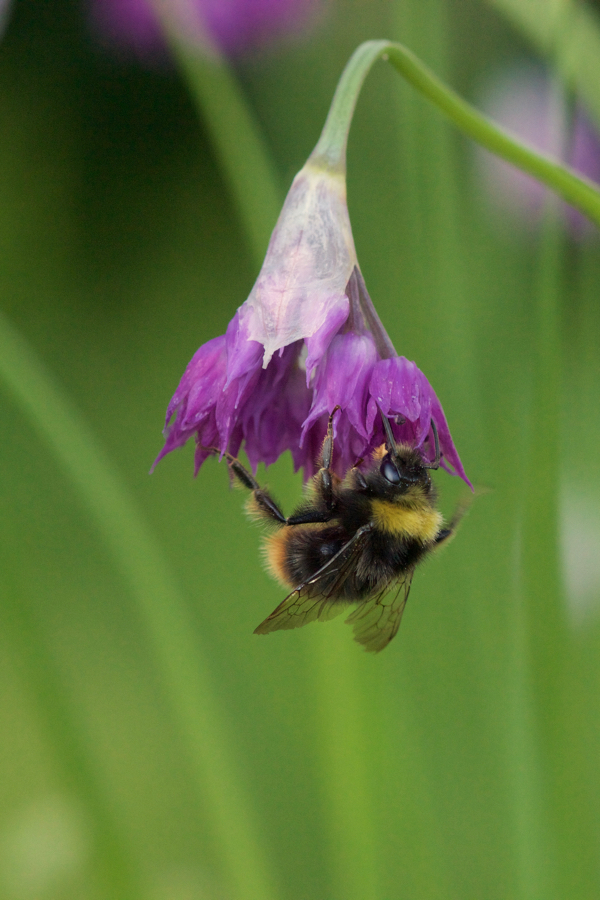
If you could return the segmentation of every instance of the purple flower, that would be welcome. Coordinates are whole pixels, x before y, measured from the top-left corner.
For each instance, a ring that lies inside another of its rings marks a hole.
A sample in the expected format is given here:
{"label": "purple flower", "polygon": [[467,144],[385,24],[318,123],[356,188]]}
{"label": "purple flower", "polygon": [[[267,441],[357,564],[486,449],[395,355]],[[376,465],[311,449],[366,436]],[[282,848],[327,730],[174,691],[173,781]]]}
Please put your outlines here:
{"label": "purple flower", "polygon": [[132,48],[142,56],[150,56],[165,50],[161,26],[152,3],[161,2],[165,10],[181,28],[182,33],[201,44],[213,43],[226,54],[235,55],[262,48],[277,40],[304,30],[322,5],[322,0],[88,0],[91,22],[96,34],[112,43]]}
{"label": "purple flower", "polygon": [[442,466],[469,483],[454,446],[440,402],[426,378],[413,362],[397,355],[369,297],[358,267],[346,202],[344,177],[321,168],[310,159],[294,180],[272,236],[262,269],[247,301],[236,312],[225,334],[200,347],[188,366],[167,410],[165,446],[155,462],[194,436],[196,443],[195,472],[215,449],[237,455],[242,445],[254,470],[259,462],[269,464],[290,449],[295,469],[303,468],[306,479],[314,472],[330,415],[336,406],[341,408],[334,419],[335,446],[333,467],[340,476],[386,441],[381,412],[390,419],[396,439],[422,449],[429,460],[434,460],[433,420],[438,432]]}
{"label": "purple flower", "polygon": [[[482,106],[491,117],[534,148],[565,160],[577,171],[596,182],[600,182],[600,138],[580,104],[576,106],[567,133],[560,123],[560,111],[553,102],[551,81],[540,68],[529,63],[520,63],[501,70],[491,77],[483,91]],[[477,149],[478,171],[483,188],[491,203],[514,223],[527,230],[534,230],[541,220],[548,191],[539,181],[489,153]],[[573,208],[563,204],[567,223],[573,237],[582,238],[597,232],[589,220]]]}

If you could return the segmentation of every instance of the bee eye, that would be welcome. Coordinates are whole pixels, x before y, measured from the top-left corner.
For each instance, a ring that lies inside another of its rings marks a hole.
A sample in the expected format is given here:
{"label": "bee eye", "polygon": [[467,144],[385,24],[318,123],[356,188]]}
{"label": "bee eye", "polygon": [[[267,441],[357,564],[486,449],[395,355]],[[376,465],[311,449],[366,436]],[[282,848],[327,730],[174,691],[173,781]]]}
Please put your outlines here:
{"label": "bee eye", "polygon": [[388,456],[382,463],[380,468],[380,472],[385,479],[392,484],[396,485],[400,483],[400,475],[397,468]]}

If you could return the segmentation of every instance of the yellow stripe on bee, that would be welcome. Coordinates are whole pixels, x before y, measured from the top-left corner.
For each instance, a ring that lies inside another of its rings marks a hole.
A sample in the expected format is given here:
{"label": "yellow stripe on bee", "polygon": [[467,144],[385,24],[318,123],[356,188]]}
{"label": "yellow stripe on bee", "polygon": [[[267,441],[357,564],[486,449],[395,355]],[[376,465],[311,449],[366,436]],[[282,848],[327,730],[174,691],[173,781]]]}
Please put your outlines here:
{"label": "yellow stripe on bee", "polygon": [[439,512],[429,507],[416,509],[383,500],[373,500],[372,505],[373,520],[376,528],[394,535],[414,538],[424,543],[435,540],[440,531],[443,519]]}

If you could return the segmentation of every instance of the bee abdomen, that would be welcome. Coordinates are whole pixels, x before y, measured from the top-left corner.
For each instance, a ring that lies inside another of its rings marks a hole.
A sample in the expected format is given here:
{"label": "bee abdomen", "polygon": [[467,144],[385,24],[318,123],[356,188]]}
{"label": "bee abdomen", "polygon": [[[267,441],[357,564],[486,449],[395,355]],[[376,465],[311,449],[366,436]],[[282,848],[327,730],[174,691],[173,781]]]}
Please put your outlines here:
{"label": "bee abdomen", "polygon": [[294,526],[282,529],[267,538],[264,545],[265,559],[268,570],[282,583],[291,587],[295,587],[307,581],[338,553],[349,539],[348,535],[338,527],[308,526]]}

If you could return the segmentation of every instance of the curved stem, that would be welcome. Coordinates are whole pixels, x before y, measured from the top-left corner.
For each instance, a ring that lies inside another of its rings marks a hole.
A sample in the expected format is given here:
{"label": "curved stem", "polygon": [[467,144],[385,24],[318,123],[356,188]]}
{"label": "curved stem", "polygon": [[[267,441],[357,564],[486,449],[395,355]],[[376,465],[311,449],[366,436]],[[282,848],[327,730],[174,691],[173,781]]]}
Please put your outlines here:
{"label": "curved stem", "polygon": [[314,163],[344,174],[346,170],[346,150],[349,131],[357,101],[364,82],[372,66],[384,53],[387,47],[392,45],[387,41],[368,41],[359,45],[346,65],[337,86],[321,136],[311,155],[311,159]]}
{"label": "curved stem", "polygon": [[463,132],[482,146],[535,177],[585,214],[600,227],[600,192],[591,181],[581,177],[568,167],[528,147],[478,111],[439,79],[410,51],[400,44],[387,41],[368,41],[359,46],[346,66],[337,88],[324,129],[312,155],[313,162],[336,171],[345,171],[345,159],[348,134],[357,99],[365,79],[374,63],[381,58],[388,60],[413,86],[428,99]]}

